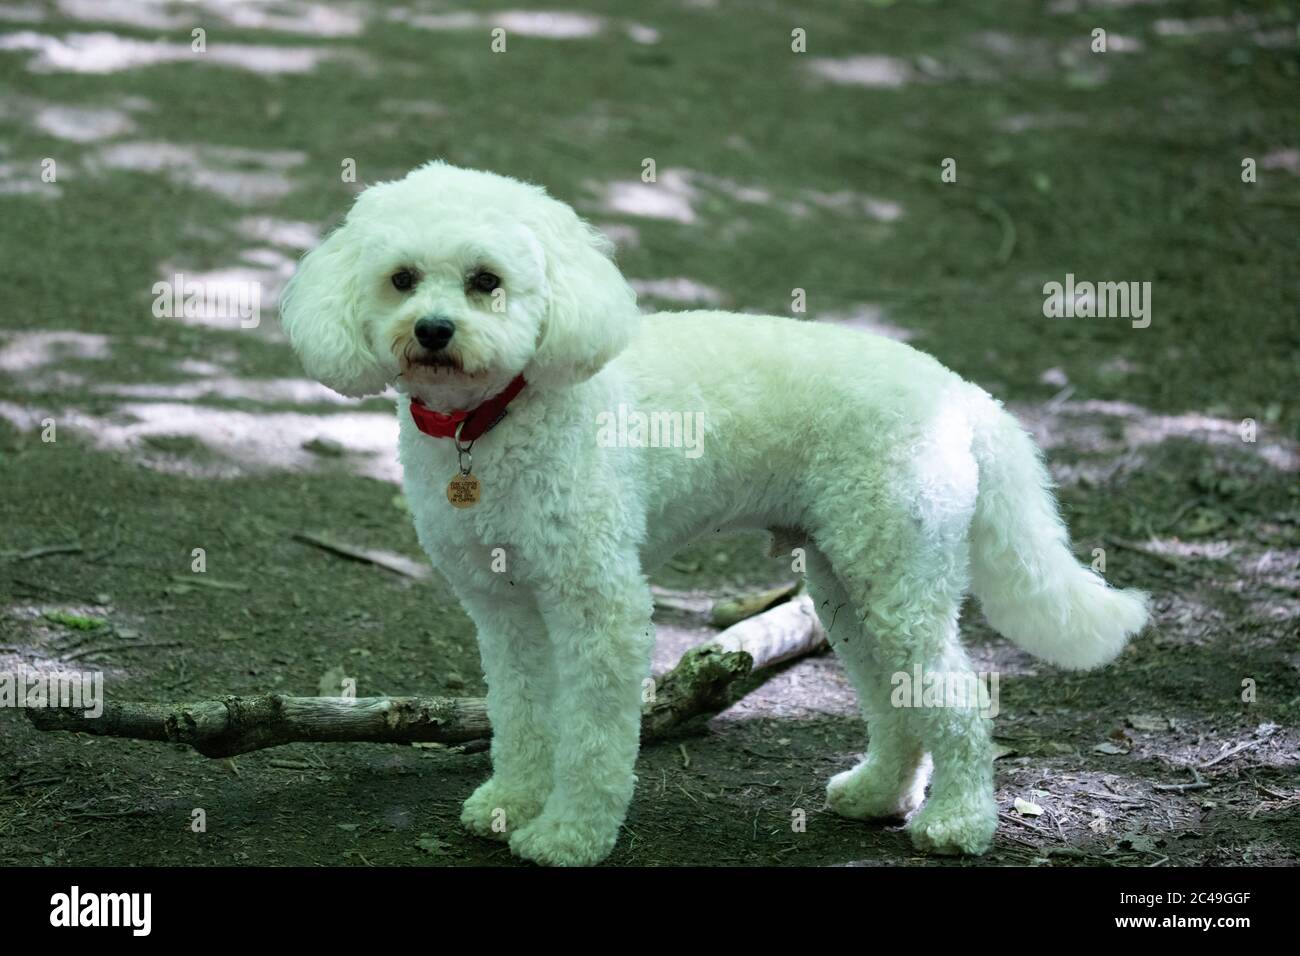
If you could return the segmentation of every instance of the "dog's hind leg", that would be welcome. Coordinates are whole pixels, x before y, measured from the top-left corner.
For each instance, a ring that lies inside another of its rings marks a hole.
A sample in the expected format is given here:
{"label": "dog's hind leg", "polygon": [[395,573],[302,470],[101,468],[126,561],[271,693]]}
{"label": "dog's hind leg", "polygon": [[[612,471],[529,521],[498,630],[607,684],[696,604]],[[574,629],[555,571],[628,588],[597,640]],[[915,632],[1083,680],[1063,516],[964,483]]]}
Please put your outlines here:
{"label": "dog's hind leg", "polygon": [[890,706],[889,676],[876,659],[874,643],[861,622],[861,616],[822,552],[809,546],[807,554],[807,587],[831,644],[857,692],[863,715],[868,725],[869,741],[866,756],[857,766],[832,777],[827,788],[827,803],[836,814],[855,819],[902,818],[922,803],[929,769],[920,741],[898,710]]}
{"label": "dog's hind leg", "polygon": [[[937,567],[932,555],[919,562],[895,551],[895,562],[835,563],[839,577],[855,607],[866,607],[865,628],[871,639],[878,673],[863,699],[876,701],[876,722],[868,721],[875,735],[884,715],[885,741],[893,740],[892,760],[881,763],[878,775],[870,746],[866,762],[840,784],[833,780],[828,793],[833,808],[855,816],[854,796],[859,792],[884,795],[901,778],[884,775],[900,771],[916,755],[915,740],[934,762],[928,802],[909,819],[908,827],[917,848],[943,853],[982,853],[989,847],[996,825],[989,720],[980,714],[977,697],[966,692],[959,700],[945,692],[949,686],[974,687],[975,677],[968,658],[958,641],[957,621],[966,580],[961,571],[964,553]],[[906,793],[903,805],[915,802],[919,781],[913,778],[916,787]],[[891,688],[907,691],[896,696]],[[844,574],[843,567],[857,569]]]}
{"label": "dog's hind leg", "polygon": [[[966,653],[958,641],[958,621],[962,588],[926,577],[932,590],[918,600],[869,613],[869,625],[878,636],[879,656],[890,674],[899,675],[899,688],[908,687],[909,693],[901,696],[907,705],[896,709],[920,739],[933,760],[933,774],[927,804],[909,819],[908,826],[914,844],[920,849],[943,853],[981,853],[987,850],[996,828],[990,721],[980,712],[978,695],[970,692],[977,680]],[[923,581],[904,578],[909,593]],[[960,696],[948,692],[953,687],[962,689]],[[917,685],[916,674],[922,674],[921,687]]]}
{"label": "dog's hind leg", "polygon": [[469,830],[481,836],[502,841],[539,814],[553,787],[553,750],[550,707],[553,679],[551,654],[543,620],[531,600],[518,595],[461,595],[462,602],[475,623],[487,687],[487,707],[493,730],[491,745],[492,775],[463,804],[461,821]]}
{"label": "dog's hind leg", "polygon": [[871,700],[882,701],[904,728],[895,739],[918,740],[934,761],[928,801],[907,823],[914,844],[921,849],[944,853],[983,853],[989,846],[996,828],[990,721],[981,711],[980,686],[958,637],[958,617],[970,580],[968,535],[976,497],[977,471],[958,417],[909,449],[876,484],[868,513],[840,498],[821,498],[815,538],[870,636],[881,681],[894,688],[886,699],[878,682]]}

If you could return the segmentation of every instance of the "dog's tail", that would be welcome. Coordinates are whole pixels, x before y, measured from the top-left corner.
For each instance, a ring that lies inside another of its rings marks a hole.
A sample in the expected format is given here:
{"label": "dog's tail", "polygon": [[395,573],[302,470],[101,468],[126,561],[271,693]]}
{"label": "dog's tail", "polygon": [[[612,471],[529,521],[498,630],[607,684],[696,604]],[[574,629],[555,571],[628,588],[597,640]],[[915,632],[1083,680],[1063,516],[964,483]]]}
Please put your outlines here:
{"label": "dog's tail", "polygon": [[1147,595],[1137,590],[1113,590],[1098,574],[1077,562],[1070,549],[1068,534],[1051,491],[1051,480],[1037,446],[1014,418],[984,393],[979,393],[973,448],[979,467],[978,497],[971,533],[972,587],[991,626],[1036,657],[1067,668],[1088,669],[1110,662],[1148,621]]}

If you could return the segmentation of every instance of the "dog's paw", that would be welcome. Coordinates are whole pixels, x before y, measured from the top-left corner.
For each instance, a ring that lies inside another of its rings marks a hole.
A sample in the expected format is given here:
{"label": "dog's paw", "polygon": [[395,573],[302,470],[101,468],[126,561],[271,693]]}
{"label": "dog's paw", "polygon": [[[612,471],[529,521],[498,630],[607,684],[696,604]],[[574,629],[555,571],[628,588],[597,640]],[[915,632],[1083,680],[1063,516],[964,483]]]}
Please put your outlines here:
{"label": "dog's paw", "polygon": [[827,804],[834,813],[847,818],[860,820],[877,819],[902,819],[918,807],[924,799],[925,777],[923,772],[905,774],[895,767],[885,768],[869,760],[853,769],[837,774],[827,784]]}
{"label": "dog's paw", "polygon": [[617,828],[597,828],[590,825],[543,815],[511,834],[509,841],[511,851],[518,857],[546,866],[589,866],[600,862],[611,852],[617,837]]}
{"label": "dog's paw", "polygon": [[511,787],[492,777],[477,788],[462,806],[461,822],[466,828],[479,836],[504,842],[509,839],[511,832],[524,826],[541,812],[542,801],[540,797],[517,787]]}
{"label": "dog's paw", "polygon": [[997,808],[992,799],[968,798],[940,803],[933,800],[910,820],[907,827],[913,844],[918,850],[944,855],[980,855],[989,849],[997,826]]}

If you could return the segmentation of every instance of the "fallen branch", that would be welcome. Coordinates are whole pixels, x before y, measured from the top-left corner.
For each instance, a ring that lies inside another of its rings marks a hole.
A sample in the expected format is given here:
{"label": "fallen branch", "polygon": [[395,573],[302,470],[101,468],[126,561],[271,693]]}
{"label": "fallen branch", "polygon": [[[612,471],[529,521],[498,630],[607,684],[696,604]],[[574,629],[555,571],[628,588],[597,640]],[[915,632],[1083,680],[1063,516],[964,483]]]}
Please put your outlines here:
{"label": "fallen branch", "polygon": [[716,713],[728,706],[731,686],[755,673],[807,654],[825,645],[825,634],[810,598],[805,594],[741,621],[721,633],[715,641],[688,650],[675,667],[656,682],[654,697],[643,711],[642,740],[651,740],[666,735],[671,729],[696,717]]}
{"label": "fallen branch", "polygon": [[184,704],[105,701],[100,717],[85,717],[84,710],[69,708],[28,708],[24,711],[38,729],[72,731],[95,735],[188,744],[206,757],[224,758],[294,742],[419,742],[464,743],[491,734],[483,698],[443,698],[397,697],[359,698],[298,697],[272,694],[247,697],[228,696]]}
{"label": "fallen branch", "polygon": [[[481,742],[492,733],[483,698],[384,697],[370,698],[301,697],[271,694],[247,697],[227,696],[192,703],[104,702],[102,715],[91,719],[80,708],[27,708],[23,710],[38,729],[187,744],[208,758],[224,758],[294,742],[357,742],[462,744],[469,753],[483,748]],[[643,714],[642,739],[651,742],[696,717],[717,713],[731,702],[729,692],[736,683],[755,673],[822,648],[826,638],[809,597],[803,595],[741,622],[718,636],[717,641],[690,649],[670,672],[657,680]]]}

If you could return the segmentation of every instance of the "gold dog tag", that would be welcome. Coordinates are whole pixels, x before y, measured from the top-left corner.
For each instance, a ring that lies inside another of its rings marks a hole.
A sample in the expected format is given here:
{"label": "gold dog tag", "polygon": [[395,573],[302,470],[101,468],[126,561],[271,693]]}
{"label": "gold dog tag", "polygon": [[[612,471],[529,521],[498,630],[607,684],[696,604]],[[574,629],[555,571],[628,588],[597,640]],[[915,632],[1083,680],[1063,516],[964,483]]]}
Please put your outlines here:
{"label": "gold dog tag", "polygon": [[447,498],[452,505],[458,508],[467,508],[472,507],[480,501],[481,487],[479,479],[471,474],[461,474],[454,477],[447,486]]}

